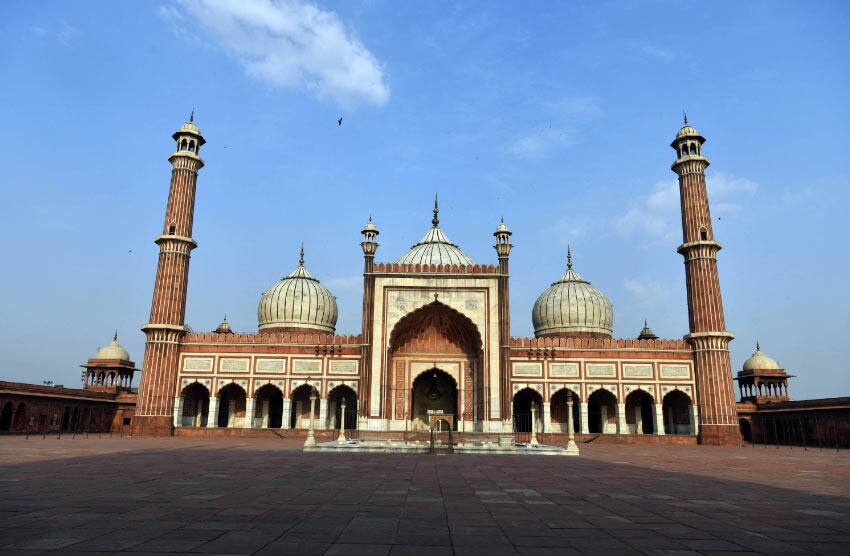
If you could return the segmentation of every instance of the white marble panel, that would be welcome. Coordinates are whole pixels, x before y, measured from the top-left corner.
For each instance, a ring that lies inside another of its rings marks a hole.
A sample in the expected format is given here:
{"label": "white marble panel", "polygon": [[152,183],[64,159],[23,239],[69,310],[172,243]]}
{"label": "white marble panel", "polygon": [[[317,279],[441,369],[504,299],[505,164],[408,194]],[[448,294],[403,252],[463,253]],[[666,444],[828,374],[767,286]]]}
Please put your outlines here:
{"label": "white marble panel", "polygon": [[322,361],[319,359],[293,359],[291,365],[293,375],[294,374],[305,374],[320,375],[322,372]]}
{"label": "white marble panel", "polygon": [[613,363],[590,363],[586,365],[586,371],[587,377],[602,378],[616,378],[616,365]]}
{"label": "white marble panel", "polygon": [[219,370],[222,372],[249,372],[250,359],[246,358],[221,358],[219,364]]}
{"label": "white marble panel", "polygon": [[642,363],[638,364],[623,364],[623,378],[652,378],[653,374],[652,365],[648,363]]}
{"label": "white marble panel", "polygon": [[549,376],[552,377],[579,377],[579,364],[575,362],[568,363],[550,363]]}
{"label": "white marble panel", "polygon": [[213,367],[213,357],[186,357],[183,361],[183,370],[186,372],[211,372]]}
{"label": "white marble panel", "polygon": [[690,378],[690,367],[686,364],[660,364],[660,373],[662,378]]}

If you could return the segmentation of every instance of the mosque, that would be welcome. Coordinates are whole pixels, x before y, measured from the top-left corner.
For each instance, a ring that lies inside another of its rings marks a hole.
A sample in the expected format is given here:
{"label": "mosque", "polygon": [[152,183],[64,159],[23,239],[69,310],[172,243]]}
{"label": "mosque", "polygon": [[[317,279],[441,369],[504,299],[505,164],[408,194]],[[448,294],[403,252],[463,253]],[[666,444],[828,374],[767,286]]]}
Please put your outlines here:
{"label": "mosque", "polygon": [[428,429],[431,415],[440,415],[441,424],[464,436],[528,430],[532,414],[540,433],[565,433],[571,406],[575,433],[632,435],[719,444],[741,441],[728,345],[733,336],[726,329],[715,255],[722,248],[713,236],[704,170],[710,163],[701,151],[705,139],[686,120],[671,144],[677,156],[671,168],[679,176],[684,240],[678,249],[684,259],[690,332],[681,339],[660,339],[646,326],[636,338],[612,338],[614,311],[609,299],[581,274],[569,255],[561,277],[541,277],[541,293],[532,310],[535,337],[512,337],[510,322],[510,278],[511,229],[502,221],[492,233],[496,257],[491,261],[473,261],[441,228],[437,199],[425,234],[406,253],[389,255],[392,262],[378,261],[378,225],[370,219],[362,228],[363,280],[362,330],[353,336],[336,334],[338,310],[334,294],[309,272],[302,252],[297,267],[259,296],[257,332],[235,333],[226,321],[209,333],[192,332],[185,321],[190,253],[198,246],[192,234],[197,178],[204,164],[200,155],[205,139],[192,117],[173,134],[172,172],[163,227],[156,239],[159,255],[149,322],[141,328],[147,336],[142,375],[132,428],[135,434],[235,434],[240,429],[305,429],[312,415],[318,429],[351,428],[394,436]]}

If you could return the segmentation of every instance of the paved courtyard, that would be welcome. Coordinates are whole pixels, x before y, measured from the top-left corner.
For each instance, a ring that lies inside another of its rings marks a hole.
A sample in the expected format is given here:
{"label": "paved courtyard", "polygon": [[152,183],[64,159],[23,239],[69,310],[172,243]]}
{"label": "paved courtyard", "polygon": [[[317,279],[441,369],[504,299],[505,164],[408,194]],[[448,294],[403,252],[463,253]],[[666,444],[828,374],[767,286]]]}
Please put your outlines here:
{"label": "paved courtyard", "polygon": [[586,554],[850,554],[850,453],[797,449],[585,444],[580,458],[303,454],[292,440],[94,437],[0,438],[0,554],[152,554],[157,553],[341,555]]}

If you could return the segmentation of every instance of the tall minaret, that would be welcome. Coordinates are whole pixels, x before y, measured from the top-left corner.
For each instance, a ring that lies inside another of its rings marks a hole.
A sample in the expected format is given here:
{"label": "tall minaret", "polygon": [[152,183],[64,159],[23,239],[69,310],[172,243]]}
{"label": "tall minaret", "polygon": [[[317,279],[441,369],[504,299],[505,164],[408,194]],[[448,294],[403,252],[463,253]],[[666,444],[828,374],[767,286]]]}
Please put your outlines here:
{"label": "tall minaret", "polygon": [[696,129],[688,125],[686,115],[683,124],[671,146],[677,151],[677,159],[671,168],[679,177],[683,233],[683,242],[677,250],[685,259],[686,279],[690,333],[687,337],[695,352],[694,356],[699,417],[699,441],[704,444],[728,444],[740,442],[730,357],[728,346],[733,337],[726,329],[716,257],[721,245],[714,240],[706,187],[705,170],[710,161],[702,155],[701,148],[705,140]]}
{"label": "tall minaret", "polygon": [[[500,359],[500,389],[501,395],[499,413],[502,421],[509,421],[511,414],[510,359],[510,350],[509,346],[510,338],[509,273],[509,256],[513,246],[510,242],[511,232],[502,219],[493,235],[497,239],[494,247],[497,253],[500,273],[498,285],[499,331]],[[490,419],[490,415],[478,416],[481,421]]]}
{"label": "tall minaret", "polygon": [[190,253],[197,245],[192,236],[197,173],[204,165],[198,151],[205,142],[192,116],[173,135],[177,148],[169,157],[172,168],[168,199],[162,233],[154,239],[160,249],[149,322],[141,328],[146,335],[143,370],[133,424],[133,432],[145,434],[168,434],[172,432],[174,400],[178,367],[178,343],[187,330],[184,326]]}
{"label": "tall minaret", "polygon": [[360,378],[360,391],[358,392],[359,414],[362,418],[369,418],[369,395],[372,377],[371,368],[372,358],[372,338],[375,282],[374,267],[374,258],[379,245],[376,239],[379,233],[370,215],[369,220],[361,232],[363,239],[361,245],[364,256],[364,283],[362,313],[362,341],[363,345],[361,353]]}

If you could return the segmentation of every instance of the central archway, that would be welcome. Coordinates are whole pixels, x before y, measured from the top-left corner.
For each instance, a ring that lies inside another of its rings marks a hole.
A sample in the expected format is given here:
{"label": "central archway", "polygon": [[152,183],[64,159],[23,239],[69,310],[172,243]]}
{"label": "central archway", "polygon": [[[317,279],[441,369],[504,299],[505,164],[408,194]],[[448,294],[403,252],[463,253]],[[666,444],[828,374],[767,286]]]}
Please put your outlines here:
{"label": "central archway", "polygon": [[[455,416],[454,429],[472,430],[474,422],[483,420],[485,412],[485,386],[481,336],[477,327],[468,317],[442,302],[436,300],[404,316],[393,328],[388,347],[388,377],[384,410],[386,416],[395,421],[397,426],[410,426],[415,429],[428,428],[427,409],[440,409]],[[431,398],[426,397],[430,390]]]}
{"label": "central archway", "polygon": [[[429,429],[429,411],[443,413],[458,416],[458,391],[456,381],[445,372],[437,368],[433,368],[419,375],[414,381],[411,393],[412,418],[415,429],[424,430]],[[454,426],[453,430],[457,430],[457,419],[453,419]]]}

